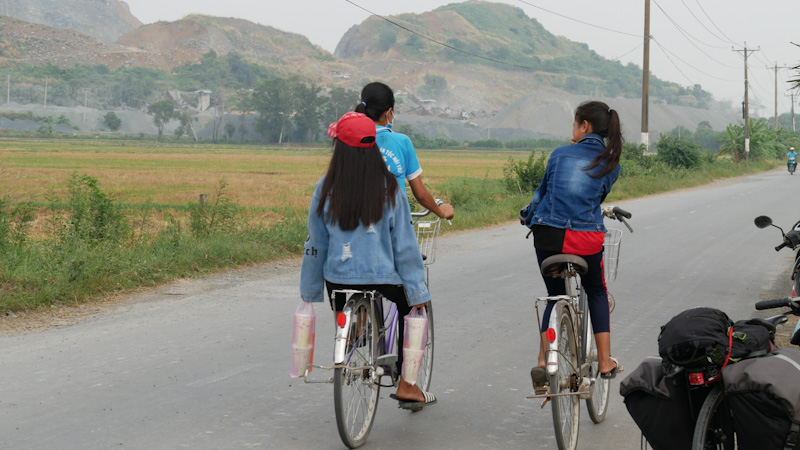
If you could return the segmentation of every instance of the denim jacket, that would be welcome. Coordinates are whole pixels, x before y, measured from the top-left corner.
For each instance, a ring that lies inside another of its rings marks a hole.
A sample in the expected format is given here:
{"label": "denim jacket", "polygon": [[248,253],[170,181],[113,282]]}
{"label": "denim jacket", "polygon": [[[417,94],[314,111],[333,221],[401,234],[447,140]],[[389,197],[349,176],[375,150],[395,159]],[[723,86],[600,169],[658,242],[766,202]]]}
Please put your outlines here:
{"label": "denim jacket", "polygon": [[301,269],[300,290],[302,299],[308,302],[322,302],[324,298],[324,280],[334,283],[350,285],[375,284],[403,285],[410,307],[430,301],[430,296],[424,281],[424,267],[413,226],[407,197],[403,189],[397,189],[394,209],[387,201],[381,220],[365,228],[362,223],[355,230],[345,231],[325,220],[328,207],[327,201],[322,217],[317,213],[324,176],[316,185],[310,207],[308,221],[308,238],[305,243]]}
{"label": "denim jacket", "polygon": [[[592,133],[585,136],[576,144],[560,147],[554,150],[548,161],[542,182],[535,192],[531,203],[520,211],[521,217],[525,219],[525,226],[542,225],[578,231],[606,231],[601,213],[600,206],[608,194],[620,171],[619,165],[610,173],[600,178],[592,178],[584,168],[605,149],[605,144],[599,135]],[[590,170],[596,173],[601,169],[602,165]]]}

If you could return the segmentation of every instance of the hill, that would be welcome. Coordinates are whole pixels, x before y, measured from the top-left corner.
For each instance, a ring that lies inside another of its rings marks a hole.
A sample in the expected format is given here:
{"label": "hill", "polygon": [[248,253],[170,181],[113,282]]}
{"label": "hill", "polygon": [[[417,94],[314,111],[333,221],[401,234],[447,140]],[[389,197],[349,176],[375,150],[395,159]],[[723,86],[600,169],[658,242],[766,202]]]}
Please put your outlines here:
{"label": "hill", "polygon": [[11,17],[24,21],[57,28],[74,30],[106,43],[113,43],[120,35],[143,24],[132,15],[127,4],[123,1],[114,0],[3,0],[0,11],[4,16]]}

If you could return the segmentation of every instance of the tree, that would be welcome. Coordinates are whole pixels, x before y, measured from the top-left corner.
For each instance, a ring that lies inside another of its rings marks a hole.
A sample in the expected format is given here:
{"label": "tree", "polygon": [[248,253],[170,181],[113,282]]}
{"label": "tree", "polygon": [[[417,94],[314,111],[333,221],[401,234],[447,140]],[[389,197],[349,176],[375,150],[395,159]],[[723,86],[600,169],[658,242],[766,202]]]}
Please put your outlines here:
{"label": "tree", "polygon": [[226,138],[226,142],[228,142],[230,138],[232,138],[236,130],[236,126],[231,122],[229,121],[225,123],[224,129]]}
{"label": "tree", "polygon": [[701,162],[699,150],[694,142],[685,137],[678,137],[668,134],[661,134],[660,138],[656,146],[658,150],[657,160],[662,162],[673,168],[683,168],[690,169],[700,165]]}
{"label": "tree", "polygon": [[330,93],[330,100],[326,103],[325,110],[325,114],[327,121],[332,122],[337,120],[345,113],[353,110],[355,105],[358,103],[359,95],[357,91],[346,89],[339,87],[334,87]]}
{"label": "tree", "polygon": [[164,126],[175,117],[175,103],[171,100],[166,99],[153,103],[148,106],[148,113],[153,115],[153,121],[158,130],[158,140],[161,140],[163,133]]}
{"label": "tree", "polygon": [[266,142],[277,142],[281,144],[291,124],[291,118],[295,110],[294,98],[292,94],[291,85],[300,81],[294,76],[292,79],[277,78],[265,81],[254,90],[253,99],[253,109],[258,112],[258,116],[255,127],[265,138]]}
{"label": "tree", "polygon": [[[727,154],[732,156],[735,162],[746,158],[745,145],[745,130],[744,124],[738,125],[731,124],[727,126],[726,133],[720,138],[720,154]],[[750,158],[755,160],[762,159],[767,156],[769,147],[768,142],[774,137],[774,133],[769,130],[764,120],[760,119],[756,121],[750,118]]]}
{"label": "tree", "polygon": [[441,76],[435,75],[426,74],[424,78],[424,83],[423,90],[426,94],[436,96],[443,94],[447,88],[447,83],[445,78]]}
{"label": "tree", "polygon": [[120,127],[122,122],[120,118],[112,111],[104,115],[103,117],[105,125],[112,131],[117,131]]}

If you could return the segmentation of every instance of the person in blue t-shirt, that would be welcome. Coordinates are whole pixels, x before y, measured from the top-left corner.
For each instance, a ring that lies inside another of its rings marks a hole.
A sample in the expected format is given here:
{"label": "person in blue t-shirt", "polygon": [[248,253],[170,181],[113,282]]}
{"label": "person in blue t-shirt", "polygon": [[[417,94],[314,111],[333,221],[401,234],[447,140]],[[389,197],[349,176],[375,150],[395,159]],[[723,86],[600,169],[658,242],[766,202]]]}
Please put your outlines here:
{"label": "person in blue t-shirt", "polygon": [[422,169],[420,165],[412,141],[405,135],[391,130],[395,115],[394,109],[395,101],[394,94],[391,88],[384,83],[374,82],[366,85],[361,92],[361,103],[355,107],[355,112],[364,113],[376,123],[376,142],[389,170],[397,179],[400,186],[405,186],[405,179],[409,182],[413,195],[421,205],[440,217],[448,220],[454,218],[454,208],[449,204],[436,205],[435,200],[423,183],[421,177]]}
{"label": "person in blue t-shirt", "polygon": [[794,147],[790,147],[789,151],[787,154],[788,157],[787,168],[791,169],[791,165],[796,165],[797,152],[796,152]]}

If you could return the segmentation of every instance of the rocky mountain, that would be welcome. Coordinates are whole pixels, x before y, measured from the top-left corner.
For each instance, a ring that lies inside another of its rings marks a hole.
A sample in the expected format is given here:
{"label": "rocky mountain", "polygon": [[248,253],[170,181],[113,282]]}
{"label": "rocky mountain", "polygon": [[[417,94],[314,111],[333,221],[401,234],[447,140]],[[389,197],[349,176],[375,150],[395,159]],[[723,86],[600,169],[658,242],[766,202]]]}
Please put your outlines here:
{"label": "rocky mountain", "polygon": [[[186,64],[196,64],[209,52],[222,56],[235,52],[245,60],[265,67],[269,73],[284,77],[297,75],[324,88],[341,87],[358,90],[368,81],[382,80],[398,91],[400,118],[432,137],[438,134],[456,139],[473,139],[492,135],[519,138],[548,135],[561,137],[561,121],[569,125],[570,113],[581,99],[602,98],[631,112],[625,122],[630,136],[635,135],[642,70],[604,59],[584,45],[552,34],[515,6],[474,0],[441,7],[423,14],[406,14],[389,17],[390,22],[374,16],[353,27],[343,36],[333,55],[312,44],[307,37],[241,19],[191,15],[177,21],[142,25],[129,14],[126,3],[116,0],[1,0],[0,11],[57,24],[53,27],[0,16],[0,67],[53,64],[68,69],[78,64],[105,65],[110,69],[140,67],[170,72]],[[651,76],[651,132],[666,131],[679,124],[691,129],[706,119],[718,130],[735,119],[735,113],[690,107],[699,105],[714,107],[702,89],[689,90]],[[108,33],[102,39],[94,37],[101,22],[107,22]],[[25,81],[35,88],[38,81],[30,78]],[[93,14],[102,20],[87,20]],[[115,41],[107,38],[119,32]]]}
{"label": "rocky mountain", "polygon": [[11,17],[27,22],[58,28],[74,30],[93,37],[101,42],[112,43],[126,32],[142,25],[140,21],[132,15],[127,4],[123,1],[117,0],[3,0],[0,4],[0,15]]}

